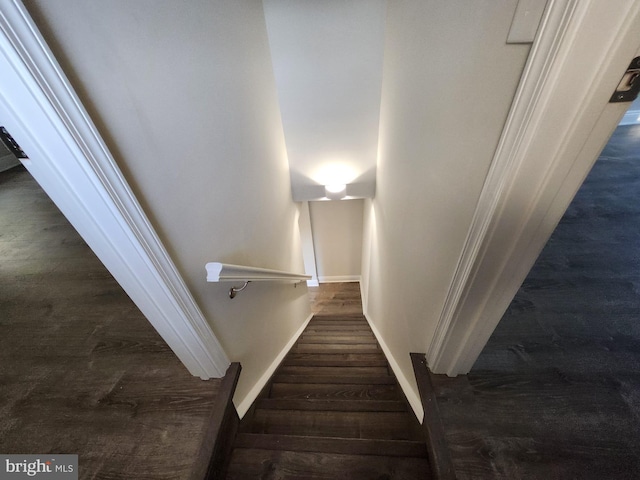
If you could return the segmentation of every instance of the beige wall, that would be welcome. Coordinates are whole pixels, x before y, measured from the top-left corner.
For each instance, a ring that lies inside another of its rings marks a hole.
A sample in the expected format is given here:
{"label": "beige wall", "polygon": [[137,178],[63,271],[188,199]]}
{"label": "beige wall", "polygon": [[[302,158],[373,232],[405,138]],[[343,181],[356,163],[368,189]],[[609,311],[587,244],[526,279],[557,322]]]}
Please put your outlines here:
{"label": "beige wall", "polygon": [[335,281],[354,281],[359,279],[361,272],[363,212],[364,200],[356,200],[328,201],[319,201],[309,202],[310,213],[317,272],[320,282]]}
{"label": "beige wall", "polygon": [[216,261],[303,272],[296,206],[291,199],[288,165],[271,63],[263,10],[260,2],[192,0],[185,2],[160,2],[153,0],[90,2],[83,0],[27,0],[26,5],[100,131],[231,360],[242,362],[243,369],[235,400],[241,401],[310,313],[305,285],[295,288],[290,284],[252,284],[232,301],[226,296],[230,285],[205,283],[205,262]]}
{"label": "beige wall", "polygon": [[416,390],[409,356],[409,352],[425,352],[430,342],[461,252],[480,192],[514,95],[529,49],[528,45],[509,45],[505,43],[517,0],[446,2],[431,0],[407,0],[388,3],[376,199],[365,204],[363,264],[363,289],[367,314],[381,335],[411,388]]}

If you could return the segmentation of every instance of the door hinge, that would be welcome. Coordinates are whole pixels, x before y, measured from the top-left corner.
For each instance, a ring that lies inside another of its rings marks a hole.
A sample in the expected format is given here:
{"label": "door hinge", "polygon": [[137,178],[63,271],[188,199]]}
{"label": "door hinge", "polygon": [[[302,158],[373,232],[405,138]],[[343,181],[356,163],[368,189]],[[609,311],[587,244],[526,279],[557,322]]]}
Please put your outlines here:
{"label": "door hinge", "polygon": [[635,57],[624,74],[610,100],[610,103],[625,102],[631,102],[636,99],[640,90],[640,57]]}

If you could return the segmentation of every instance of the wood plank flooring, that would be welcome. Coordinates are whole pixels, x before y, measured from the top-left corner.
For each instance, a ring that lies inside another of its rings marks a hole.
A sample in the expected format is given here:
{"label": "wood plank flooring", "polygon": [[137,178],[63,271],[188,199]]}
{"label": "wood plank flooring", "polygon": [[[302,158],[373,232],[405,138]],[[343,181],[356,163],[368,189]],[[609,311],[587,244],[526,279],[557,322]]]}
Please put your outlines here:
{"label": "wood plank flooring", "polygon": [[362,314],[357,284],[340,284],[313,291],[315,315],[266,388],[242,421],[229,468],[228,479],[382,479],[431,479],[426,447],[419,423],[411,412],[378,344]]}
{"label": "wood plank flooring", "polygon": [[640,478],[640,126],[627,126],[618,128],[531,271],[469,375],[453,379],[439,376],[433,378],[446,435],[459,479],[553,479],[608,480]]}
{"label": "wood plank flooring", "polygon": [[219,380],[204,381],[191,376],[68,222],[22,166],[0,173],[0,452],[22,454],[79,453],[79,479],[187,479],[194,464],[217,393]]}

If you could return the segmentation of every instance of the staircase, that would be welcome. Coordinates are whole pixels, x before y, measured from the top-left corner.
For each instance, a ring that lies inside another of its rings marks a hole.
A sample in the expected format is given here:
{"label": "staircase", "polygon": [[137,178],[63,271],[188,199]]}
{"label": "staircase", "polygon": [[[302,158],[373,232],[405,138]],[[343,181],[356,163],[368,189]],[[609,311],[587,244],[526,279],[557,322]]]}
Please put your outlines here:
{"label": "staircase", "polygon": [[229,465],[227,479],[341,479],[350,480],[367,479],[432,479],[422,430],[406,401],[368,324],[361,314],[315,315],[263,392],[241,422]]}

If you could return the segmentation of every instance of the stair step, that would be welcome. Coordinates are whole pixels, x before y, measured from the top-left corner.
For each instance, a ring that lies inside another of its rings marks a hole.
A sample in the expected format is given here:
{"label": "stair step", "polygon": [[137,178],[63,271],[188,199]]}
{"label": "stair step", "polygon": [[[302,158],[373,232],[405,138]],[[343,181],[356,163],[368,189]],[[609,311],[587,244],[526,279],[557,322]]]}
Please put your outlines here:
{"label": "stair step", "polygon": [[407,412],[407,407],[404,401],[384,400],[330,400],[308,399],[259,399],[256,404],[257,409],[283,410],[324,411],[336,411],[347,412],[358,411],[363,412],[367,411],[372,412]]}
{"label": "stair step", "polygon": [[382,376],[391,374],[387,366],[364,367],[354,367],[332,366],[292,366],[282,365],[278,370],[278,374],[289,375],[327,375],[335,377],[346,376]]}
{"label": "stair step", "polygon": [[367,344],[319,344],[297,343],[291,350],[292,353],[325,353],[329,354],[334,353],[380,353],[381,351],[377,345]]}
{"label": "stair step", "polygon": [[317,384],[327,384],[378,385],[396,385],[395,377],[390,375],[344,375],[339,377],[334,375],[296,375],[278,374],[273,378],[273,383]]}
{"label": "stair step", "polygon": [[370,328],[364,328],[356,330],[342,329],[337,329],[333,328],[329,330],[325,329],[318,329],[316,330],[307,328],[303,333],[302,337],[312,338],[329,336],[337,338],[343,338],[348,336],[357,337],[375,338]]}
{"label": "stair step", "polygon": [[289,353],[285,358],[284,365],[333,366],[343,366],[348,367],[363,366],[368,367],[383,366],[387,365],[386,359],[382,353],[373,354],[369,353],[336,353],[330,354],[312,353]]}
{"label": "stair step", "polygon": [[421,441],[399,440],[389,440],[369,439],[308,436],[243,433],[238,435],[235,444],[237,448],[246,448],[276,450],[284,450],[302,452],[314,452],[365,455],[380,455],[396,457],[410,457],[427,458],[427,451],[425,443]]}
{"label": "stair step", "polygon": [[350,455],[330,453],[304,452],[295,452],[279,450],[237,448],[233,451],[226,480],[273,479],[289,479],[322,480],[341,478],[356,480],[384,479],[389,480],[428,480],[434,478],[430,475],[429,464],[427,458],[378,456],[370,455]]}
{"label": "stair step", "polygon": [[377,341],[373,335],[369,335],[365,336],[361,335],[308,335],[304,334],[298,339],[298,344],[368,344],[377,345]]}
{"label": "stair step", "polygon": [[368,322],[363,319],[322,319],[312,318],[309,323],[311,325],[324,325],[328,326],[345,325],[364,326],[368,326]]}
{"label": "stair step", "polygon": [[307,333],[312,332],[321,332],[322,334],[326,334],[330,332],[348,332],[346,331],[361,332],[371,334],[371,330],[369,326],[364,324],[362,325],[345,325],[336,323],[335,325],[330,325],[314,324],[310,322],[307,327],[306,330]]}
{"label": "stair step", "polygon": [[309,325],[305,331],[305,334],[335,335],[364,335],[371,336],[372,333],[370,327],[366,326],[347,325],[325,326]]}
{"label": "stair step", "polygon": [[346,329],[362,330],[367,329],[371,332],[369,325],[365,322],[315,322],[312,320],[308,325],[309,328],[316,329],[320,328],[329,330],[345,328]]}
{"label": "stair step", "polygon": [[279,410],[259,409],[255,411],[250,425],[243,426],[243,433],[295,435],[331,437],[397,440],[422,440],[421,430],[413,428],[408,412],[356,412]]}
{"label": "stair step", "polygon": [[344,315],[346,314],[332,315],[321,315],[317,314],[312,317],[312,321],[335,321],[339,322],[344,321],[362,321],[367,322],[365,317],[360,314]]}
{"label": "stair step", "polygon": [[403,400],[395,384],[388,385],[318,384],[290,383],[274,383],[271,388],[269,398],[310,399],[341,400]]}

